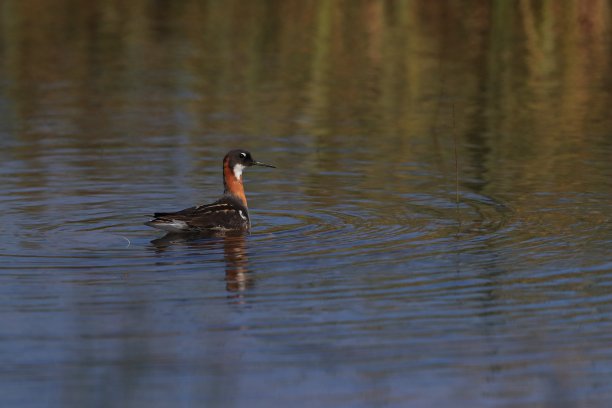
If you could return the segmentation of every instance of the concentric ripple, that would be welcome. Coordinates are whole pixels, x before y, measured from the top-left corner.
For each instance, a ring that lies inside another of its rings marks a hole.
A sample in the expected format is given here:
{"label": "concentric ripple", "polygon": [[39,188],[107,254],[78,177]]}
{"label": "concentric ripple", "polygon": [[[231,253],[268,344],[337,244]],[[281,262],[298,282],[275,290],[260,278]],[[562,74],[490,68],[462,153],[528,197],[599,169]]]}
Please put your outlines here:
{"label": "concentric ripple", "polygon": [[[95,343],[99,364],[113,367],[115,344],[146,343],[152,352],[141,359],[154,367],[183,367],[209,359],[225,364],[227,356],[238,356],[236,363],[268,368],[333,364],[394,372],[438,366],[439,361],[423,361],[421,356],[436,355],[446,367],[465,363],[486,371],[491,361],[490,350],[504,349],[503,355],[493,357],[496,366],[512,372],[517,364],[531,368],[542,352],[534,339],[545,321],[547,329],[546,347],[563,352],[568,348],[565,338],[573,336],[575,345],[589,333],[582,347],[605,354],[611,337],[599,327],[602,313],[594,317],[593,311],[606,310],[612,302],[610,268],[604,254],[610,242],[611,221],[602,196],[567,195],[553,200],[547,195],[501,199],[466,190],[456,204],[454,194],[432,190],[408,194],[391,194],[381,191],[361,191],[361,196],[347,189],[338,196],[278,194],[273,206],[254,193],[251,234],[196,237],[167,236],[144,226],[142,203],[163,201],[162,205],[174,205],[176,198],[137,190],[127,201],[111,193],[93,195],[82,202],[78,196],[48,199],[41,208],[32,208],[23,197],[30,192],[17,192],[9,199],[15,222],[0,247],[0,299],[0,313],[18,322],[33,320],[37,329],[21,328],[26,335],[14,335],[15,349],[28,341],[32,350],[45,350],[63,343],[77,350],[81,343]],[[28,374],[29,367],[16,358],[11,366]],[[187,344],[190,353],[167,354],[169,347],[179,351]],[[81,322],[75,329],[65,330],[66,322]],[[572,335],[570,327],[581,327],[579,336]],[[44,338],[39,334],[39,326],[48,332]]]}
{"label": "concentric ripple", "polygon": [[[275,252],[289,258],[350,257],[366,257],[394,253],[396,263],[401,263],[403,257],[426,255],[428,251],[423,249],[457,239],[458,235],[476,234],[483,236],[494,234],[507,222],[511,211],[501,203],[486,197],[481,197],[474,194],[462,197],[459,205],[455,204],[452,197],[441,195],[437,196],[422,194],[409,197],[396,197],[397,203],[392,209],[379,203],[347,202],[331,207],[322,203],[305,203],[291,211],[276,210],[258,211],[256,232],[259,245],[280,244]],[[273,254],[276,249],[270,248],[269,254]]]}

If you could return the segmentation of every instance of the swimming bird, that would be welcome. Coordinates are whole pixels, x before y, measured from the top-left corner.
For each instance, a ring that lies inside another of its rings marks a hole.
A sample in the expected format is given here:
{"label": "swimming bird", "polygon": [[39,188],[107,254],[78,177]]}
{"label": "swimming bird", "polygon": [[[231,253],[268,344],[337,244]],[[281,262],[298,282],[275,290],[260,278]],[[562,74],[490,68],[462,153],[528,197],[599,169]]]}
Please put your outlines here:
{"label": "swimming bird", "polygon": [[275,166],[254,160],[248,151],[240,149],[228,151],[223,160],[223,173],[224,193],[222,197],[213,203],[188,208],[177,212],[163,213],[154,213],[153,219],[145,223],[146,225],[172,233],[202,233],[220,231],[236,230],[249,231],[251,227],[246,198],[243,185],[242,172],[246,167],[255,166],[261,166],[275,168]]}

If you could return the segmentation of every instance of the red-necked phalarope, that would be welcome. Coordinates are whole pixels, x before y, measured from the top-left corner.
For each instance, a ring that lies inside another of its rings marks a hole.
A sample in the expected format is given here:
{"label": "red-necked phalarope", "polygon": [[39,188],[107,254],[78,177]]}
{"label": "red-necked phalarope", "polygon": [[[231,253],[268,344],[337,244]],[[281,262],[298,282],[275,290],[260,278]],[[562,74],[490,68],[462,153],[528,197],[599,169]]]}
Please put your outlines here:
{"label": "red-necked phalarope", "polygon": [[247,167],[256,165],[275,168],[275,166],[253,160],[251,154],[245,150],[237,149],[227,153],[223,160],[223,171],[224,193],[222,197],[214,203],[192,207],[177,212],[167,213],[155,213],[152,220],[144,223],[149,226],[173,233],[189,233],[208,232],[222,230],[237,230],[250,231],[250,222],[247,203],[242,180],[242,171]]}

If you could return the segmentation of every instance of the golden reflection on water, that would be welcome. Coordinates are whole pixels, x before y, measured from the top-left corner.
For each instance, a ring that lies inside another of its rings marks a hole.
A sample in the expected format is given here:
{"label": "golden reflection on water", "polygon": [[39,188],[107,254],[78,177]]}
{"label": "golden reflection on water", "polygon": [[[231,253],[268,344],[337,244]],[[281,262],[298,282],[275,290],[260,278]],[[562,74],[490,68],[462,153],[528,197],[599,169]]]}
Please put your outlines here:
{"label": "golden reflection on water", "polygon": [[[340,1],[300,2],[158,2],[84,2],[75,7],[69,1],[5,1],[1,11],[2,75],[5,79],[4,97],[17,102],[2,116],[25,142],[16,154],[32,163],[44,150],[44,139],[62,136],[67,146],[78,149],[103,148],[110,134],[115,147],[149,144],[151,134],[186,133],[188,150],[201,150],[202,134],[244,134],[255,147],[264,146],[266,133],[278,137],[303,134],[317,150],[317,162],[336,166],[334,146],[367,144],[369,151],[358,153],[366,157],[384,157],[388,160],[373,163],[368,173],[376,184],[389,164],[418,160],[423,154],[422,144],[432,143],[432,129],[442,146],[453,144],[448,131],[451,104],[457,110],[456,132],[461,140],[481,146],[479,151],[470,150],[461,142],[460,157],[467,162],[465,168],[489,180],[498,177],[519,182],[528,179],[563,177],[553,188],[570,189],[580,183],[594,152],[588,146],[610,127],[611,84],[610,5],[608,1],[574,2],[560,8],[553,2],[523,1],[517,2],[353,2],[349,5]],[[133,110],[142,105],[148,106],[145,115]],[[101,159],[92,164],[104,168],[109,164]],[[571,166],[558,162],[578,158]],[[438,154],[448,160],[448,151]]]}

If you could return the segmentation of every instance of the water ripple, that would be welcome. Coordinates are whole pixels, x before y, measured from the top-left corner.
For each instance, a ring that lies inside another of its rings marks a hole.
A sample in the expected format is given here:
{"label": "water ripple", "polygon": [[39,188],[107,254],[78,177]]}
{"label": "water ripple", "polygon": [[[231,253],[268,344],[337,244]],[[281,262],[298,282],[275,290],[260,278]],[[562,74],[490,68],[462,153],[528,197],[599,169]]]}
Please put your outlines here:
{"label": "water ripple", "polygon": [[299,210],[270,210],[257,212],[257,240],[262,244],[279,245],[275,251],[272,247],[267,255],[278,253],[291,257],[315,258],[324,256],[343,257],[368,257],[372,255],[397,254],[403,251],[409,256],[425,246],[429,255],[440,254],[438,246],[454,239],[459,235],[477,235],[481,237],[493,234],[505,225],[511,212],[502,204],[489,198],[473,195],[462,197],[461,206],[454,205],[451,197],[421,195],[407,199],[404,206],[385,207],[375,203],[369,207],[362,202],[355,204],[348,202],[331,208],[321,204],[301,205]]}

